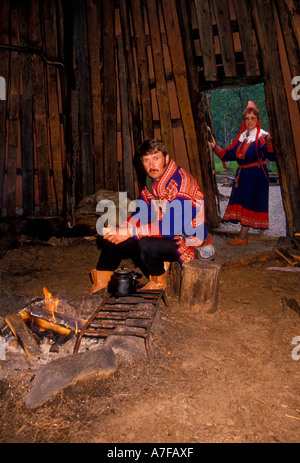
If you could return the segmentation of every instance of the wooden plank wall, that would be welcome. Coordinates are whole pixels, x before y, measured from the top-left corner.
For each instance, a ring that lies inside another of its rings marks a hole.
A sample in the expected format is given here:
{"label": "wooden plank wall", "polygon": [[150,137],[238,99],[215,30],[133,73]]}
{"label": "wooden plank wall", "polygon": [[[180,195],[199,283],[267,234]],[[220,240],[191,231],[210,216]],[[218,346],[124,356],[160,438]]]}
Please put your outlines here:
{"label": "wooden plank wall", "polygon": [[204,91],[229,86],[243,86],[264,81],[273,136],[278,156],[278,163],[289,234],[299,229],[299,152],[295,143],[287,142],[295,139],[295,129],[291,121],[291,104],[295,105],[299,116],[299,101],[290,102],[290,89],[284,85],[283,52],[291,76],[299,75],[299,7],[295,0],[268,0],[268,9],[256,0],[101,0],[73,0],[73,9],[63,0],[44,0],[12,1],[0,0],[0,73],[7,81],[7,99],[0,102],[0,208],[3,216],[13,217],[17,214],[70,217],[71,205],[101,188],[127,191],[130,197],[136,197],[143,183],[141,172],[135,162],[135,153],[142,139],[162,136],[175,160],[195,176],[206,197],[206,214],[209,227],[218,226],[218,211],[213,162],[208,148]]}

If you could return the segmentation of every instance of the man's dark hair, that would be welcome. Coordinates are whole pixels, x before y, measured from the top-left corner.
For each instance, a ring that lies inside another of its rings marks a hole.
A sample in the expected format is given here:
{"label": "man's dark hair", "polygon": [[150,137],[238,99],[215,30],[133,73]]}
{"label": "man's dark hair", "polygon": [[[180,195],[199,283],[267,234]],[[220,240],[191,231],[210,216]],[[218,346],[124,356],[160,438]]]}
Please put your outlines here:
{"label": "man's dark hair", "polygon": [[140,146],[138,152],[138,157],[141,158],[146,155],[149,154],[154,154],[160,151],[161,151],[164,157],[166,157],[168,153],[169,154],[167,149],[166,146],[162,140],[158,139],[146,139]]}

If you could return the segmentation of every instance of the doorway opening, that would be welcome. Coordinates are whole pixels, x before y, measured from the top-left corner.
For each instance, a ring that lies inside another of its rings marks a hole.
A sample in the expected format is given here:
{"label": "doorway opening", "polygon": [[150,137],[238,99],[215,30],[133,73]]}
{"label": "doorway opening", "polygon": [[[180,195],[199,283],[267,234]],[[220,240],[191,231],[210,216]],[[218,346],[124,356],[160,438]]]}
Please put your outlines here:
{"label": "doorway opening", "polygon": [[[206,93],[210,115],[212,123],[212,129],[217,145],[223,148],[227,148],[235,139],[240,130],[242,121],[242,114],[249,100],[253,101],[259,109],[261,124],[261,128],[267,132],[270,132],[269,120],[267,111],[264,87],[262,83],[246,87],[223,88],[210,91]],[[267,160],[267,166],[270,178],[269,199],[269,229],[264,232],[265,235],[276,236],[286,236],[286,218],[283,206],[280,186],[278,176],[276,162]],[[214,160],[219,198],[220,214],[222,219],[228,203],[237,169],[237,164],[235,161],[226,163],[226,169],[224,169],[222,161],[214,154]],[[219,228],[232,231],[238,231],[241,224],[223,223],[221,219]],[[252,228],[250,232],[257,233]]]}

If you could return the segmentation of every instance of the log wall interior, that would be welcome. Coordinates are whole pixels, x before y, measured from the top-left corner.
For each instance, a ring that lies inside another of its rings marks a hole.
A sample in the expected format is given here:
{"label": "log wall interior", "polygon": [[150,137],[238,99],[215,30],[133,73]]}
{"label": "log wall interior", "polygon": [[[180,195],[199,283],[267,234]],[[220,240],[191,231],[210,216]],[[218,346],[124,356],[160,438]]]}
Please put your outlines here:
{"label": "log wall interior", "polygon": [[5,99],[0,99],[0,208],[2,217],[13,217],[17,214],[69,217],[73,207],[83,197],[103,188],[127,192],[130,197],[137,197],[142,181],[138,167],[133,168],[134,154],[144,138],[156,136],[163,138],[175,160],[195,176],[206,196],[206,214],[209,227],[218,227],[218,204],[212,156],[208,148],[205,124],[208,116],[204,91],[217,88],[264,83],[267,103],[289,235],[300,232],[300,176],[299,101],[292,98],[292,77],[300,75],[300,9],[297,0],[137,0],[73,0],[72,4],[63,0],[0,0],[0,77],[5,78]]}

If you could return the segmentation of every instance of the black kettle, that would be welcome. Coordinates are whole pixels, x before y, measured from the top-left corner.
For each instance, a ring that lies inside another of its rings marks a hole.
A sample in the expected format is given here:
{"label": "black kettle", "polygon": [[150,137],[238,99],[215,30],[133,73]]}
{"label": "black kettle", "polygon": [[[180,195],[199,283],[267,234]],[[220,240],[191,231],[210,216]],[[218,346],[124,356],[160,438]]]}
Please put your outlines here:
{"label": "black kettle", "polygon": [[122,297],[129,296],[136,292],[137,286],[137,281],[142,275],[138,273],[120,266],[115,272],[114,272],[108,285],[108,292],[114,297]]}

